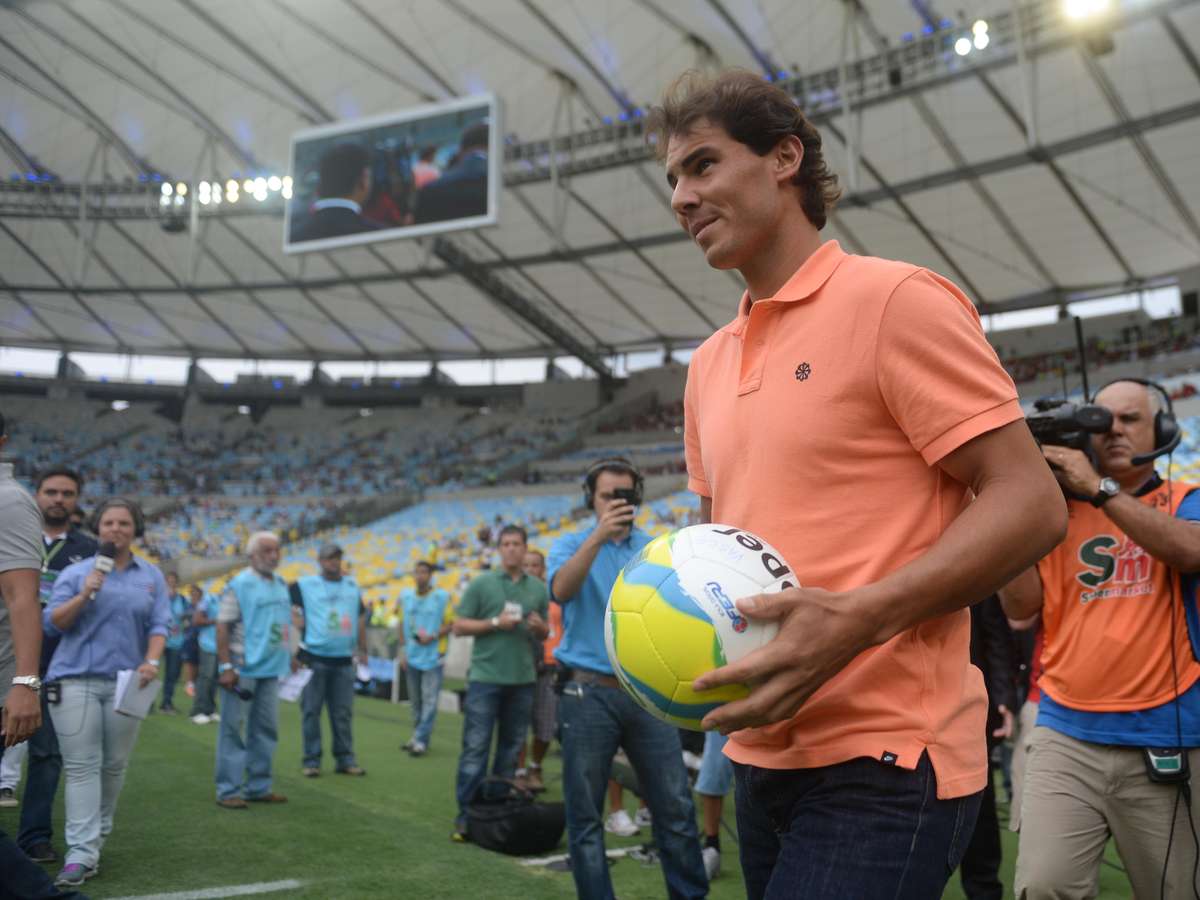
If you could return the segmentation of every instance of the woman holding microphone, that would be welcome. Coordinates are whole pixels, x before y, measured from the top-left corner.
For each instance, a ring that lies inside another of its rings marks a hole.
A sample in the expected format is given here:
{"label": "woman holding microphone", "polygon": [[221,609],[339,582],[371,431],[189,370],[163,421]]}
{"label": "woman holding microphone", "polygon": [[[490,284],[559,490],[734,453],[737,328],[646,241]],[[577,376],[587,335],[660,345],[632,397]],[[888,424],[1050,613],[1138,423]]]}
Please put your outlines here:
{"label": "woman holding microphone", "polygon": [[142,687],[156,679],[170,620],[169,593],[160,569],[132,555],[131,544],[144,531],[141,509],[129,499],[113,498],[100,505],[93,522],[101,546],[96,556],[71,565],[60,573],[43,615],[44,630],[51,636],[62,636],[45,680],[61,683],[61,701],[49,707],[58,737],[66,778],[65,798],[67,855],[55,884],[76,887],[97,873],[101,846],[111,831],[116,804],[141,720],[115,712],[117,674],[135,668]]}

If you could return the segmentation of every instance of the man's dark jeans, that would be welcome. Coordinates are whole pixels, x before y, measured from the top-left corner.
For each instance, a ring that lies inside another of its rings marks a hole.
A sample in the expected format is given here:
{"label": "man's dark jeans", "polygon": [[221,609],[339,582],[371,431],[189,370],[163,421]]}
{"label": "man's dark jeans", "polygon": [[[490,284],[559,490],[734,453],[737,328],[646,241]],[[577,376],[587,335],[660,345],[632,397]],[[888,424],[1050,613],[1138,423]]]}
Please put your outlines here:
{"label": "man's dark jeans", "polygon": [[749,900],[847,900],[927,900],[939,897],[971,840],[981,794],[946,800],[936,799],[936,778],[927,754],[923,754],[915,771],[863,758],[821,768],[798,770],[770,770],[735,763],[737,816],[741,864]]}
{"label": "man's dark jeans", "polygon": [[470,682],[467,689],[464,713],[462,746],[456,781],[456,797],[459,810],[459,825],[463,822],[467,807],[488,771],[488,758],[496,732],[496,749],[491,771],[492,775],[509,778],[514,776],[519,752],[529,730],[532,713],[534,684],[504,685]]}
{"label": "man's dark jeans", "polygon": [[17,842],[23,850],[28,851],[38,844],[51,842],[53,837],[52,815],[63,764],[54,727],[51,719],[45,691],[41,695],[42,725],[28,741],[27,773],[22,802]]}

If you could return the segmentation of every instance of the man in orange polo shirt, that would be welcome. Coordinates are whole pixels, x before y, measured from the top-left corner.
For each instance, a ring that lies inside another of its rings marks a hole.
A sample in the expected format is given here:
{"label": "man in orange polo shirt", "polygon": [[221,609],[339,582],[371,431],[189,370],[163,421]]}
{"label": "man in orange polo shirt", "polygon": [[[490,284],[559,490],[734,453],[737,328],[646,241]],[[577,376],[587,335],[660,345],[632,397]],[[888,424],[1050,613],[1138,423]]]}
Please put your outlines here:
{"label": "man in orange polo shirt", "polygon": [[[1043,632],[1041,695],[1023,776],[1016,892],[1021,898],[1082,898],[1096,895],[1101,858],[1110,837],[1114,839],[1136,897],[1195,897],[1197,856],[1193,835],[1199,827],[1188,786],[1189,773],[1200,765],[1200,620],[1196,598],[1200,556],[1200,492],[1193,486],[1160,478],[1153,460],[1174,448],[1176,428],[1167,397],[1156,384],[1122,380],[1102,388],[1095,400],[1114,414],[1111,430],[1091,438],[1094,463],[1080,450],[1048,445],[1043,452],[1071,497],[1067,538],[1056,549],[1002,591],[1001,599],[1009,618],[1024,619],[1041,612]],[[1167,749],[1149,759],[1145,748]]]}
{"label": "man in orange polo shirt", "polygon": [[704,725],[732,734],[726,752],[735,764],[741,864],[750,898],[937,898],[967,845],[988,770],[984,734],[987,701],[980,673],[969,664],[969,606],[993,592],[1059,542],[1066,521],[1062,497],[1023,422],[1014,386],[987,343],[972,304],[952,283],[918,266],[848,254],[818,234],[839,192],[822,156],[820,136],[785,91],[747,73],[728,72],[709,80],[692,74],[676,83],[650,118],[678,218],[714,268],[739,270],[748,285],[734,320],[706,341],[692,357],[685,396],[685,441],[690,488],[701,496],[702,518],[753,531],[780,549],[804,587],[739,602],[744,615],[779,621],[780,635],[763,649],[700,680],[699,688],[746,680],[757,684],[750,697],[713,710]]}

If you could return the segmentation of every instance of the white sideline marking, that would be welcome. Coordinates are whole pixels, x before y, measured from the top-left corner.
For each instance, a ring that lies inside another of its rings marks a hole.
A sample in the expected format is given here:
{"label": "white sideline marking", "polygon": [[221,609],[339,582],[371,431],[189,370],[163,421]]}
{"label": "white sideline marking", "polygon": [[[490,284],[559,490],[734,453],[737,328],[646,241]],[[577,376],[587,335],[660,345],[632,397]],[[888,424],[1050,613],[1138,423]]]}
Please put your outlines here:
{"label": "white sideline marking", "polygon": [[263,894],[299,888],[305,883],[294,879],[221,887],[189,891],[122,897],[116,900],[221,900],[221,898]]}
{"label": "white sideline marking", "polygon": [[[559,854],[540,858],[528,858],[520,860],[520,864],[526,866],[546,866],[553,863],[563,861],[569,858],[569,854]],[[610,860],[624,857],[634,850],[639,850],[639,846],[624,847],[606,850],[606,855]],[[133,898],[120,898],[120,900],[133,900]],[[143,900],[143,898],[137,898],[137,900]]]}

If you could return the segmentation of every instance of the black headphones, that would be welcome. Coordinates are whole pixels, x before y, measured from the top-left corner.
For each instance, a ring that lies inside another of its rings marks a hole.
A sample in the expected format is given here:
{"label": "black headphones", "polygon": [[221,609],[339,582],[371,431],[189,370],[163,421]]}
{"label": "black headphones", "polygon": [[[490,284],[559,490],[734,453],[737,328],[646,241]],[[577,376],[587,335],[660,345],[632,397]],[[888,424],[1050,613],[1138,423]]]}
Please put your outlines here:
{"label": "black headphones", "polygon": [[1175,416],[1170,395],[1162,385],[1151,380],[1133,377],[1127,377],[1113,380],[1103,385],[1094,392],[1090,402],[1095,403],[1099,393],[1111,385],[1126,382],[1139,384],[1158,392],[1162,399],[1164,406],[1157,411],[1154,421],[1154,439],[1155,449],[1147,453],[1131,457],[1131,464],[1135,466],[1144,465],[1161,456],[1172,453],[1182,441],[1182,431]]}
{"label": "black headphones", "polygon": [[134,501],[125,497],[116,496],[107,499],[96,508],[89,521],[89,527],[93,534],[99,536],[99,524],[104,513],[107,509],[117,507],[127,509],[133,518],[136,538],[144,538],[145,530],[145,517],[139,505]]}
{"label": "black headphones", "polygon": [[638,507],[643,503],[644,489],[644,478],[640,472],[633,463],[624,457],[614,456],[599,460],[591,465],[586,472],[584,481],[582,485],[584,504],[589,510],[593,508],[595,486],[600,472],[609,471],[631,475],[634,481],[634,487],[635,495],[633,505]]}

